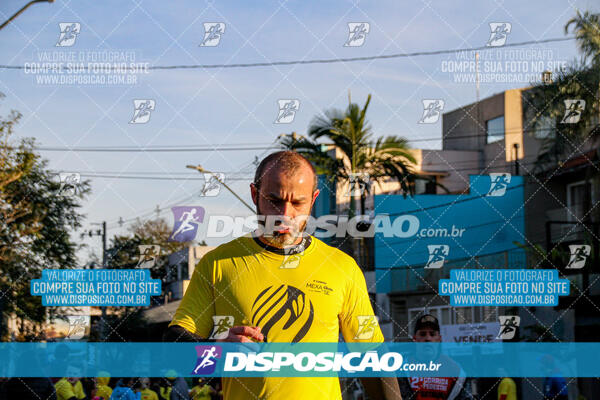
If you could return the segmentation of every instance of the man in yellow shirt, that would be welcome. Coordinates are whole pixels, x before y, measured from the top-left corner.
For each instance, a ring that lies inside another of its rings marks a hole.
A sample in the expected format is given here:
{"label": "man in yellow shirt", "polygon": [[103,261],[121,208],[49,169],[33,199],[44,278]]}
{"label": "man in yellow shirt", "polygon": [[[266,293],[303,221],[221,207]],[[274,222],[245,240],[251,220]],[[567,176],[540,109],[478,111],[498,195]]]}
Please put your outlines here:
{"label": "man in yellow shirt", "polygon": [[140,378],[139,383],[139,391],[141,400],[159,400],[158,398],[158,394],[153,390],[149,388],[150,382],[149,378]]}
{"label": "man in yellow shirt", "polygon": [[57,396],[57,400],[78,400],[85,399],[85,394],[83,390],[83,387],[79,378],[62,378],[54,384]]}
{"label": "man in yellow shirt", "polygon": [[103,400],[109,400],[112,393],[112,388],[108,385],[110,381],[110,378],[108,374],[109,373],[101,372],[99,377],[96,378],[96,388],[97,386],[96,396]]}
{"label": "man in yellow shirt", "polygon": [[190,391],[189,396],[192,400],[212,400],[212,394],[218,393],[212,387],[201,379],[197,378],[193,378],[196,384]]}
{"label": "man in yellow shirt", "polygon": [[[383,342],[383,336],[375,318],[368,294],[364,276],[353,258],[305,233],[306,220],[319,193],[315,171],[309,161],[295,151],[280,151],[267,156],[258,166],[254,181],[251,185],[251,193],[259,217],[265,217],[263,229],[220,246],[203,257],[196,267],[189,286],[165,336],[166,340],[176,341],[216,339],[233,342],[263,341],[270,342],[337,342],[341,331],[346,342]],[[341,399],[340,384],[338,378],[258,377],[254,378],[223,378],[223,392],[226,399]],[[369,397],[380,399],[401,399],[396,378],[367,378],[362,380]],[[275,223],[269,222],[275,217],[280,220]]]}
{"label": "man in yellow shirt", "polygon": [[517,400],[517,391],[516,384],[512,378],[506,377],[501,380],[501,381],[498,387],[498,393],[497,400]]}
{"label": "man in yellow shirt", "polygon": [[170,395],[172,388],[171,386],[163,382],[163,383],[160,387],[160,394],[161,400],[170,400]]}

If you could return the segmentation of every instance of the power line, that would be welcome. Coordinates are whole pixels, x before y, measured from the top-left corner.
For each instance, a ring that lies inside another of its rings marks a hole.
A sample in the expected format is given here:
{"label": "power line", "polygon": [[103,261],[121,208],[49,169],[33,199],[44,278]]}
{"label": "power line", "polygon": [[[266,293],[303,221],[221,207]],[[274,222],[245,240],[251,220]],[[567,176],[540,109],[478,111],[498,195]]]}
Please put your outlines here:
{"label": "power line", "polygon": [[[160,145],[154,146],[96,146],[78,147],[38,146],[34,146],[34,150],[43,151],[89,152],[185,152],[208,151],[243,151],[281,149],[284,147],[270,143],[260,147],[255,144],[234,144],[218,145],[210,147],[210,145],[185,145],[187,144],[164,146]],[[484,136],[480,134],[452,135],[448,134],[445,136],[417,139],[405,139],[406,142],[441,141],[447,140],[463,139]],[[533,131],[517,128],[505,130],[505,135],[508,134]],[[533,130],[536,132],[555,131],[557,128],[541,128]],[[377,143],[376,141],[365,142],[366,146]],[[332,143],[321,143],[325,146],[335,145]],[[464,131],[468,133],[477,131]]]}
{"label": "power line", "polygon": [[[121,175],[95,174],[79,174],[83,177],[96,178],[119,179],[125,179],[148,180],[161,180],[176,181],[180,180],[189,181],[207,181],[203,178],[193,177],[176,177],[154,176],[143,176]],[[228,178],[227,181],[244,181],[253,180],[253,177],[246,178]]]}
{"label": "power line", "polygon": [[[175,201],[169,204],[162,207],[158,206],[154,209],[144,212],[137,216],[124,220],[121,218],[117,221],[113,222],[114,225],[111,225],[111,229],[116,227],[118,225],[122,227],[124,224],[128,224],[134,221],[140,220],[153,214],[157,214],[157,217],[161,216],[164,212],[168,211],[171,207],[182,203],[191,200],[199,195],[196,193],[184,198]],[[253,162],[243,164],[236,172],[229,174],[242,174],[242,171],[246,170],[249,166],[253,165]],[[260,158],[267,152],[265,151],[259,153]],[[275,139],[271,144],[276,143],[278,139]],[[193,179],[199,179],[198,177]],[[168,172],[162,172],[165,173],[170,173]]]}
{"label": "power line", "polygon": [[[100,170],[74,171],[61,170],[59,171],[53,171],[54,173],[67,172],[78,172],[83,175],[95,174],[118,175],[125,173],[125,174],[138,175],[159,175],[174,176],[179,175],[190,176],[197,176],[197,174],[193,174],[193,175],[188,172],[174,171],[104,171]],[[246,173],[238,171],[216,171],[224,174],[229,176],[242,175],[254,174],[254,172],[248,172]]]}
{"label": "power line", "polygon": [[[490,50],[495,49],[485,45],[477,47],[458,49],[449,49],[430,51],[423,51],[404,53],[399,53],[384,55],[342,58],[303,60],[281,61],[268,62],[225,64],[202,64],[180,65],[151,66],[147,69],[154,70],[196,69],[246,68],[259,67],[294,65],[319,64],[328,64],[346,62],[367,61],[381,59],[388,59],[438,55],[466,52]],[[574,40],[574,37],[566,37],[564,38],[554,38],[505,44],[503,47],[514,47]],[[9,69],[22,70],[25,66],[5,65],[0,65],[0,69]],[[129,67],[128,70],[133,70]]]}
{"label": "power line", "polygon": [[[124,179],[155,180],[178,180],[201,181],[205,181],[205,179],[185,172],[170,172],[158,171],[154,172],[142,171],[137,172],[127,171],[124,175],[119,171],[91,171],[89,172],[80,172],[80,176],[91,178]],[[423,165],[429,167],[438,165],[448,167],[448,172],[454,172],[478,170],[478,167],[449,168],[453,165],[459,163],[470,163],[475,161],[457,161],[450,163],[440,163]],[[254,173],[250,172],[244,174],[237,172],[230,173],[221,171],[226,175],[226,179],[230,181],[246,181],[254,179]],[[490,170],[501,168],[511,168],[512,164],[500,165],[496,166],[492,165],[485,167]],[[536,164],[536,160],[529,162],[519,162],[520,166],[532,165]],[[185,176],[175,176],[171,177],[170,175],[184,175]],[[331,174],[319,174],[322,175],[331,176]],[[423,172],[432,172],[430,171],[420,171]]]}
{"label": "power line", "polygon": [[42,146],[33,148],[36,150],[41,151],[56,151],[79,152],[191,152],[214,151],[245,151],[271,149],[280,149],[280,147],[266,146],[230,147],[197,147],[189,146],[174,148],[176,147],[95,147],[47,147]]}
{"label": "power line", "polygon": [[123,224],[127,224],[151,215],[153,214],[162,215],[166,211],[167,211],[172,207],[192,199],[198,195],[194,194],[177,200],[169,204],[159,208],[160,212],[156,213],[156,209],[152,209],[151,211],[147,211],[142,213],[137,216],[126,219],[125,220],[121,219],[117,221],[111,222],[108,228],[111,229],[115,228],[118,226],[122,226]]}

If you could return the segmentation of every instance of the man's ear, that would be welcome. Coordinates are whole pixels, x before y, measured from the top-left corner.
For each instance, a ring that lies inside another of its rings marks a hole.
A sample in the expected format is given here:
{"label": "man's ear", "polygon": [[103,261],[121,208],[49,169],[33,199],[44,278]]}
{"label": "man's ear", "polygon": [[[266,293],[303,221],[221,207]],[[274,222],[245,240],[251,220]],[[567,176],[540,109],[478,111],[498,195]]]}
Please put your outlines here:
{"label": "man's ear", "polygon": [[258,205],[258,195],[259,191],[255,184],[254,183],[250,183],[251,195],[253,201],[255,205]]}
{"label": "man's ear", "polygon": [[315,204],[314,203],[320,192],[320,191],[318,188],[313,194],[312,200],[311,207]]}

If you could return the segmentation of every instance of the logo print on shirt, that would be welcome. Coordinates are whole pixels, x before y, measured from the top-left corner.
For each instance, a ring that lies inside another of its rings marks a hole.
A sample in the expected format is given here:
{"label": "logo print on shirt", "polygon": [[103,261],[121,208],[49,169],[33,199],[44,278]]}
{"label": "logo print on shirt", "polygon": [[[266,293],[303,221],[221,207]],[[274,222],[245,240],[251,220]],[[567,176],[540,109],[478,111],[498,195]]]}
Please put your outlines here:
{"label": "logo print on shirt", "polygon": [[278,287],[270,286],[261,292],[254,301],[252,308],[253,313],[252,320],[253,325],[262,327],[261,331],[267,338],[270,329],[284,317],[289,310],[288,317],[282,329],[285,330],[292,329],[293,325],[298,321],[305,320],[305,321],[293,338],[292,342],[298,342],[304,337],[311,327],[314,317],[314,308],[312,303],[307,297],[305,293],[295,287],[287,285],[281,285]]}

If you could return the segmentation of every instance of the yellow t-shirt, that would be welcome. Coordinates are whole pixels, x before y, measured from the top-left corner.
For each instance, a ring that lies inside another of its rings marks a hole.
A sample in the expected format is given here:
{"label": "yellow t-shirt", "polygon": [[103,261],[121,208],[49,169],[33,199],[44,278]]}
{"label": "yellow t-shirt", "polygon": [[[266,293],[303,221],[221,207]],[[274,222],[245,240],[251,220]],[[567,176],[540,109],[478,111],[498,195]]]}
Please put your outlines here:
{"label": "yellow t-shirt", "polygon": [[516,385],[513,379],[507,377],[502,379],[498,387],[498,400],[502,400],[502,395],[506,396],[504,400],[517,400],[517,392]]}
{"label": "yellow t-shirt", "polygon": [[96,378],[96,397],[98,397],[102,400],[109,400],[112,393],[112,388],[107,384],[110,382],[110,378],[107,373],[103,372],[102,371],[102,375]]}
{"label": "yellow t-shirt", "polygon": [[73,385],[65,378],[61,378],[55,385],[55,390],[57,394],[57,400],[66,400],[75,397],[78,399],[83,399],[86,397],[83,388],[82,384],[80,380]]}
{"label": "yellow t-shirt", "polygon": [[201,386],[197,385],[192,388],[193,392],[193,395],[192,400],[211,400],[211,388],[209,385],[205,385]]}
{"label": "yellow t-shirt", "polygon": [[[268,250],[249,234],[220,246],[205,255],[197,265],[188,288],[170,325],[178,325],[203,338],[209,338],[213,329],[213,316],[218,316],[218,320],[230,322],[230,315],[234,322],[228,327],[237,325],[260,326],[267,342],[338,342],[340,329],[346,342],[383,342],[383,336],[374,316],[367,290],[364,275],[353,258],[313,237],[309,246],[299,255],[286,256],[275,251]],[[285,400],[315,398],[341,399],[339,379],[334,377],[302,378],[259,377],[255,378],[223,378],[224,399],[244,399],[251,398],[277,400]]]}
{"label": "yellow t-shirt", "polygon": [[85,391],[84,393],[83,386],[81,380],[78,380],[73,387],[73,390],[77,399],[84,399],[86,396]]}
{"label": "yellow t-shirt", "polygon": [[96,391],[96,396],[101,398],[102,400],[106,400],[110,399],[110,395],[112,394],[112,389],[110,386],[106,385],[98,385],[98,389]]}
{"label": "yellow t-shirt", "polygon": [[57,400],[67,400],[73,397],[76,397],[73,386],[66,378],[62,378],[54,384],[57,397]]}
{"label": "yellow t-shirt", "polygon": [[160,390],[160,395],[164,400],[168,400],[170,399],[170,395],[172,388],[173,387],[162,387],[161,385]]}
{"label": "yellow t-shirt", "polygon": [[109,386],[101,384],[100,383],[97,387],[96,396],[101,398],[103,400],[109,400],[112,393],[112,388]]}
{"label": "yellow t-shirt", "polygon": [[156,392],[148,388],[144,388],[146,389],[141,390],[141,400],[158,400],[158,396]]}

